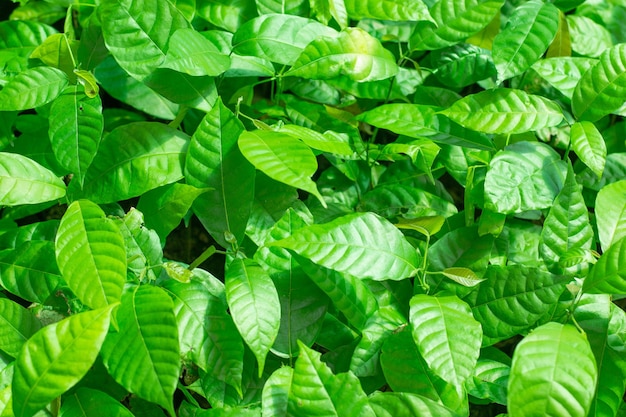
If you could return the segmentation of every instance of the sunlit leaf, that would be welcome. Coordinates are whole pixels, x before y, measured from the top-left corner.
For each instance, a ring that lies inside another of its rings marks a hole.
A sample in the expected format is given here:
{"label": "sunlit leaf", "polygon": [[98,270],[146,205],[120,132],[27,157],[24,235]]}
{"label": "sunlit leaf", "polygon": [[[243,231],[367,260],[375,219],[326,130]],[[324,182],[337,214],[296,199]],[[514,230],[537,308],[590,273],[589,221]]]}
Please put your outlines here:
{"label": "sunlit leaf", "polygon": [[10,355],[16,358],[24,343],[41,327],[41,324],[30,311],[11,300],[2,298],[0,301],[0,349]]}
{"label": "sunlit leaf", "polygon": [[598,57],[607,49],[613,46],[612,36],[609,30],[590,17],[579,15],[567,15],[567,20],[572,46],[572,50],[583,56]]}
{"label": "sunlit leaf", "polygon": [[580,159],[600,178],[604,170],[607,153],[606,145],[603,137],[595,125],[590,122],[584,121],[572,124],[570,131],[570,137],[573,150]]}
{"label": "sunlit leaf", "polygon": [[101,391],[89,388],[81,387],[70,395],[65,396],[60,410],[59,417],[88,417],[97,416],[118,417],[133,417],[133,414],[123,405],[117,400]]}
{"label": "sunlit leaf", "polygon": [[0,91],[0,111],[19,111],[41,106],[50,102],[59,96],[68,83],[68,79],[65,73],[58,69],[46,66],[40,66],[27,69],[10,80]]}
{"label": "sunlit leaf", "polygon": [[626,292],[626,237],[612,243],[610,247],[605,251],[597,262],[591,269],[583,284],[583,291],[593,293],[618,294]]}
{"label": "sunlit leaf", "polygon": [[362,1],[358,0],[345,0],[345,7],[349,17],[356,20],[367,18],[392,21],[432,21],[426,4],[420,0],[415,1],[407,0],[385,0],[381,1],[369,0]]}
{"label": "sunlit leaf", "polygon": [[375,412],[377,417],[393,417],[402,415],[421,416],[426,416],[428,415],[444,417],[456,417],[461,415],[451,409],[447,408],[432,400],[422,396],[414,394],[402,392],[375,392],[370,398],[370,403]]}
{"label": "sunlit leaf", "polygon": [[28,204],[36,204],[59,199],[65,196],[66,190],[65,184],[54,173],[31,159],[19,154],[0,152],[0,205],[9,206]]}
{"label": "sunlit leaf", "polygon": [[160,66],[168,68],[194,76],[203,76],[201,75],[216,76],[222,74],[230,67],[230,60],[228,56],[223,54],[209,41],[198,32],[190,28],[183,28],[176,30],[169,40],[168,51],[164,61]]}
{"label": "sunlit leaf", "polygon": [[612,245],[626,236],[626,181],[621,180],[604,186],[597,194],[595,208],[596,220],[598,231],[598,237],[602,251],[607,251]]}
{"label": "sunlit leaf", "polygon": [[453,87],[464,87],[475,83],[482,80],[496,75],[496,68],[490,52],[487,50],[471,44],[459,44],[443,50],[435,51],[434,61],[436,65],[435,77],[445,85]]}

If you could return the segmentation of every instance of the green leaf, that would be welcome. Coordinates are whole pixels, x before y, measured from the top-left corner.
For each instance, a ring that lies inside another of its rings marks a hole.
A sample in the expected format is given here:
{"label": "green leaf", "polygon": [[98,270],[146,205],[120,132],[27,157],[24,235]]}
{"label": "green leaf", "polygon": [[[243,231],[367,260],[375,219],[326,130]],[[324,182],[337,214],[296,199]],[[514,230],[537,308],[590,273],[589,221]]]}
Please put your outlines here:
{"label": "green leaf", "polygon": [[350,372],[335,375],[326,364],[321,361],[320,354],[299,343],[301,352],[295,364],[288,400],[288,409],[287,416],[291,417],[322,416],[347,416],[354,415],[372,417],[376,416],[369,404],[366,396],[357,377]]}
{"label": "green leaf", "polygon": [[82,184],[87,170],[91,164],[99,146],[103,131],[104,121],[102,113],[102,104],[99,97],[88,99],[77,93],[70,93],[57,98],[50,108],[49,129],[50,139],[55,156],[61,165],[76,176],[79,183]]}
{"label": "green leaf", "polygon": [[226,232],[234,235],[239,244],[243,239],[252,204],[254,192],[255,169],[242,154],[237,144],[238,139],[244,130],[243,125],[231,111],[219,100],[212,110],[203,118],[191,139],[185,163],[185,176],[188,183],[193,186],[213,189],[197,197],[194,203],[193,210],[207,230],[219,244],[226,248],[232,246],[225,237]]}
{"label": "green leaf", "polygon": [[68,84],[68,78],[64,72],[55,68],[45,66],[41,66],[27,69],[12,78],[4,87],[0,92],[0,111],[19,111],[38,107],[48,103],[57,98]]}
{"label": "green leaf", "polygon": [[194,276],[188,284],[183,283],[173,280],[168,280],[163,284],[163,288],[173,298],[181,354],[215,378],[241,390],[244,350],[244,344],[231,317],[226,311],[227,307],[224,301],[207,289],[200,279]]}
{"label": "green leaf", "polygon": [[380,1],[368,0],[364,1],[354,0],[344,0],[345,7],[349,17],[355,20],[360,20],[366,18],[393,21],[433,21],[429,13],[427,5],[421,0],[416,1],[406,0],[386,0]]}
{"label": "green leaf", "polygon": [[104,212],[95,204],[87,200],[80,200],[70,204],[60,223],[55,242],[55,250],[58,265],[65,281],[80,300],[88,306],[95,309],[119,302],[126,279],[126,252],[123,237],[117,225],[111,220],[106,218]]}
{"label": "green leaf", "polygon": [[605,116],[618,110],[623,104],[626,97],[626,90],[624,86],[626,78],[626,44],[618,44],[602,53],[597,63],[584,73],[573,92],[572,103],[573,114],[579,120],[594,122]]}
{"label": "green leaf", "polygon": [[310,178],[317,169],[317,161],[311,149],[305,144],[287,134],[265,130],[250,131],[243,132],[238,141],[239,148],[246,159],[258,169],[271,178],[315,195],[324,206],[326,204],[318,190],[314,181]]}
{"label": "green leaf", "polygon": [[382,46],[378,40],[359,28],[347,28],[337,36],[331,37],[321,37],[309,43],[295,62],[290,70],[286,72],[284,76],[294,76],[313,79],[333,79],[343,74],[353,81],[362,82],[380,80],[389,78],[397,74],[398,67],[392,54]]}
{"label": "green leaf", "polygon": [[613,242],[603,254],[595,265],[591,269],[583,284],[583,291],[591,293],[620,294],[626,292],[626,238],[621,239]]}
{"label": "green leaf", "polygon": [[2,298],[0,301],[0,350],[16,358],[23,345],[35,332],[41,328],[41,324],[31,312],[15,302],[8,299]]}
{"label": "green leaf", "polygon": [[434,55],[433,60],[436,66],[435,75],[440,82],[447,86],[461,88],[496,75],[496,69],[490,51],[471,44],[459,44],[443,50],[434,51]]}
{"label": "green leaf", "polygon": [[166,68],[157,68],[149,77],[144,80],[145,85],[158,93],[165,98],[179,104],[206,112],[210,111],[213,107],[216,101],[218,96],[215,84],[214,78],[209,76],[193,76]]}
{"label": "green leaf", "polygon": [[468,381],[467,385],[468,393],[476,398],[485,399],[498,404],[506,405],[507,399],[507,388],[510,371],[510,367],[511,359],[499,349],[493,348],[482,349],[475,371],[474,376]]}
{"label": "green leaf", "polygon": [[104,0],[98,7],[99,17],[102,24],[102,30],[106,46],[120,66],[130,75],[138,80],[143,80],[148,76],[165,61],[168,44],[171,36],[179,29],[191,26],[173,3],[154,0],[139,1],[135,0]]}
{"label": "green leaf", "polygon": [[540,0],[530,0],[518,6],[509,18],[505,27],[495,38],[493,42],[493,58],[498,74],[498,84],[505,80],[513,77],[522,73],[532,66],[547,50],[557,33],[559,22],[559,9],[551,3],[545,3]]}
{"label": "green leaf", "polygon": [[401,280],[414,275],[419,263],[417,252],[391,223],[372,213],[356,213],[341,217],[328,223],[304,227],[295,231],[290,237],[270,244],[291,250],[317,264],[329,269],[347,273],[358,277],[379,280]]}
{"label": "green leaf", "polygon": [[482,338],[481,324],[475,320],[469,306],[456,296],[437,297],[419,294],[412,297],[410,304],[410,319],[413,337],[422,356],[432,371],[446,381],[453,384],[461,385],[472,375],[479,355]]}
{"label": "green leaf", "polygon": [[577,182],[572,166],[568,163],[568,172],[563,187],[557,196],[544,222],[541,234],[540,253],[549,270],[554,273],[560,275],[564,273],[580,277],[587,275],[588,264],[583,262],[563,268],[561,263],[567,254],[574,250],[590,251],[593,243],[593,231],[589,219],[589,214],[581,191],[581,187]]}
{"label": "green leaf", "polygon": [[508,388],[508,408],[510,417],[535,415],[550,416],[563,416],[582,417],[587,416],[594,393],[597,379],[597,369],[594,357],[586,337],[573,326],[551,322],[536,329],[519,343],[514,352]]}
{"label": "green leaf", "polygon": [[308,15],[309,11],[309,2],[305,0],[298,0],[292,1],[287,4],[281,0],[255,0],[257,9],[260,15],[265,15],[273,13],[281,13],[291,15],[301,16]]}
{"label": "green leaf", "polygon": [[602,250],[606,252],[612,245],[626,236],[626,181],[622,180],[604,186],[597,194],[595,205],[595,213],[598,232],[598,237]]}
{"label": "green leaf", "polygon": [[262,415],[287,415],[289,392],[293,375],[293,368],[285,366],[280,368],[273,372],[271,376],[266,381],[263,387],[262,396]]}
{"label": "green leaf", "polygon": [[143,214],[135,208],[131,208],[122,219],[118,218],[114,219],[122,234],[126,248],[127,268],[128,269],[127,280],[134,278],[138,280],[151,282],[155,281],[160,274],[162,269],[163,259],[163,252],[160,240],[155,231],[145,227]]}
{"label": "green leaf", "polygon": [[70,395],[64,396],[63,402],[60,410],[59,417],[95,417],[99,416],[114,417],[133,417],[133,414],[117,400],[101,391],[89,388],[81,387]]}
{"label": "green leaf", "polygon": [[404,392],[381,392],[377,391],[369,398],[370,403],[377,417],[414,416],[457,417],[461,415],[448,408],[434,401],[423,396]]}
{"label": "green leaf", "polygon": [[353,155],[354,151],[351,144],[348,135],[339,133],[329,130],[323,133],[319,133],[306,127],[288,124],[280,127],[277,131],[281,133],[285,133],[295,138],[302,140],[310,148],[333,154],[349,156]]}
{"label": "green leaf", "polygon": [[595,64],[596,60],[590,58],[578,57],[556,57],[539,60],[533,64],[532,68],[544,79],[551,85],[558,90],[565,96],[571,100],[576,86],[584,73]]}
{"label": "green leaf", "polygon": [[499,12],[504,3],[503,1],[483,0],[439,0],[430,8],[430,13],[434,20],[434,24],[428,21],[418,22],[417,26],[410,39],[410,49],[422,51],[440,49],[463,41],[486,27]]}
{"label": "green leaf", "polygon": [[88,371],[94,362],[107,333],[113,305],[104,308],[77,314],[45,327],[33,335],[23,346],[17,357],[12,386],[12,402],[15,417],[30,417],[79,381]]}
{"label": "green leaf", "polygon": [[244,0],[213,0],[209,2],[198,2],[196,12],[199,17],[201,17],[217,27],[223,28],[230,32],[234,33],[243,23],[250,20],[257,15],[257,12],[254,1]]}
{"label": "green leaf", "polygon": [[571,126],[570,133],[570,138],[573,150],[580,159],[588,167],[596,174],[598,178],[601,178],[606,162],[607,151],[605,142],[602,135],[593,123],[585,121],[575,123]]}
{"label": "green leaf", "polygon": [[562,188],[566,175],[567,168],[565,163],[557,152],[547,145],[539,142],[518,142],[497,153],[491,161],[485,180],[485,207],[496,212],[507,214],[547,208],[552,206],[554,200]]}
{"label": "green leaf", "polygon": [[[115,129],[105,137],[85,177],[82,192],[76,180],[70,183],[69,192],[74,197],[86,198],[98,203],[110,203],[135,197],[155,188],[178,181],[183,178],[183,163],[189,139],[187,135],[166,125],[155,122],[137,122],[123,125]],[[130,136],[134,140],[127,140]]]}
{"label": "green leaf", "polygon": [[0,286],[23,299],[33,302],[44,303],[62,281],[62,277],[55,260],[55,250],[53,242],[49,241],[35,240],[18,243],[15,248],[0,251]]}
{"label": "green leaf", "polygon": [[605,51],[613,46],[612,36],[608,28],[589,17],[580,15],[575,15],[567,14],[567,21],[572,43],[572,48],[577,54],[585,56],[597,57]]}
{"label": "green leaf", "polygon": [[276,338],[279,330],[281,313],[279,299],[276,289],[269,275],[257,264],[250,260],[236,259],[228,266],[225,277],[225,285],[227,302],[234,322],[247,345],[256,356],[259,367],[259,377],[261,377],[264,369],[266,357]]}
{"label": "green leaf", "polygon": [[117,313],[119,331],[109,333],[102,347],[102,359],[109,373],[122,387],[142,398],[158,404],[174,415],[173,396],[180,374],[178,332],[171,298],[162,290],[156,287],[146,285],[129,288],[122,296],[122,303]]}
{"label": "green leaf", "polygon": [[327,26],[313,20],[288,14],[264,14],[243,24],[234,35],[232,40],[233,52],[242,55],[250,55],[266,59],[284,65],[293,65],[298,57],[309,43],[320,37],[332,38],[337,36],[338,32]]}
{"label": "green leaf", "polygon": [[448,267],[450,268],[445,268],[442,272],[443,275],[452,280],[466,287],[473,287],[485,280],[478,278],[475,272],[468,268],[462,267]]}
{"label": "green leaf", "polygon": [[19,154],[0,152],[0,205],[7,206],[12,206],[26,204],[36,204],[59,199],[65,196],[66,191],[64,182],[51,171],[32,160]]}
{"label": "green leaf", "polygon": [[141,195],[136,208],[143,213],[146,227],[155,230],[163,243],[167,236],[177,227],[188,212],[196,198],[209,190],[205,188],[197,188],[187,184],[178,183],[174,183],[151,190]]}
{"label": "green leaf", "polygon": [[[29,57],[33,50],[43,42],[49,36],[57,32],[52,26],[32,20],[25,19],[21,20],[5,20],[0,23],[0,48],[3,52],[0,58],[0,62],[6,72],[14,73],[18,73],[28,68],[29,64]],[[4,80],[5,74],[1,74]]]}
{"label": "green leaf", "polygon": [[559,125],[563,119],[563,114],[559,106],[554,102],[540,96],[528,94],[521,90],[499,88],[465,96],[440,113],[462,126],[484,133],[505,134],[523,133]]}
{"label": "green leaf", "polygon": [[216,46],[195,30],[190,28],[177,29],[171,37],[169,41],[168,51],[161,67],[167,68],[193,76],[218,76],[230,68],[230,58],[219,51]]}
{"label": "green leaf", "polygon": [[525,331],[530,328],[556,304],[564,290],[566,282],[541,269],[520,265],[498,266],[493,265],[488,268],[484,277],[485,281],[480,284],[477,290],[465,299],[472,307],[473,316],[482,324],[484,337],[483,345],[487,346],[509,338]]}

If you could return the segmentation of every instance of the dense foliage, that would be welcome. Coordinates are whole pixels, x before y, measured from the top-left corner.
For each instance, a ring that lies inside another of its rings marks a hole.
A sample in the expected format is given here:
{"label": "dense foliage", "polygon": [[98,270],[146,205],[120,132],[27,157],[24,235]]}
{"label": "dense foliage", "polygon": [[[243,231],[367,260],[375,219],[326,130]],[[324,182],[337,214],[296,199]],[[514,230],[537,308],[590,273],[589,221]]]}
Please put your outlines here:
{"label": "dense foliage", "polygon": [[[439,416],[623,416],[626,373],[626,317],[620,300],[626,292],[626,57],[626,5],[609,0],[155,0],[0,0],[0,353],[0,416]],[[197,260],[175,255],[182,245],[195,249]]]}

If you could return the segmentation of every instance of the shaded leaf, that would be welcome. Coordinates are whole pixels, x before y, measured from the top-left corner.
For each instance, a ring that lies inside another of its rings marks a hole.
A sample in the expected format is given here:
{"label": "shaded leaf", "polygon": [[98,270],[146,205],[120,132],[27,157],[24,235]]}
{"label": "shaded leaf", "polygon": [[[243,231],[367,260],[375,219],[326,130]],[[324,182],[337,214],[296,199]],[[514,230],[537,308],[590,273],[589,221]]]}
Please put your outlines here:
{"label": "shaded leaf", "polygon": [[0,350],[16,358],[23,345],[35,332],[41,328],[41,324],[31,312],[15,302],[8,299],[2,298],[0,301]]}
{"label": "shaded leaf", "polygon": [[222,54],[215,46],[198,32],[190,28],[182,28],[175,31],[169,40],[168,49],[165,59],[161,66],[167,68],[193,76],[216,76],[221,74],[230,68],[230,58],[226,55]]}
{"label": "shaded leaf", "polygon": [[372,407],[375,412],[377,417],[391,417],[403,415],[410,416],[426,416],[428,415],[446,417],[456,417],[461,415],[448,408],[447,408],[432,400],[422,396],[410,393],[400,392],[375,392],[369,399]]}
{"label": "shaded leaf", "polygon": [[604,251],[601,257],[591,269],[583,284],[583,291],[591,293],[620,294],[626,291],[626,237],[612,243],[608,250]]}
{"label": "shaded leaf", "polygon": [[293,368],[289,367],[281,367],[272,373],[263,386],[262,401],[262,415],[287,415],[288,400],[293,374]]}
{"label": "shaded leaf", "polygon": [[133,417],[133,414],[117,400],[103,392],[98,390],[81,387],[72,394],[64,396],[63,403],[60,410],[59,417],[95,417],[99,416],[114,417]]}

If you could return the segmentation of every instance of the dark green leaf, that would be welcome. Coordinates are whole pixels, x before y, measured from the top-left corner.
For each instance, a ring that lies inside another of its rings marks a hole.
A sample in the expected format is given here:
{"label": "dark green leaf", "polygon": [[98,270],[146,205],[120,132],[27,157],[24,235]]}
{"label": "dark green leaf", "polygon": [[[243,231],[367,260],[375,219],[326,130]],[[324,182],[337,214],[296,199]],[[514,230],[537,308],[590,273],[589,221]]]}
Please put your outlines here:
{"label": "dark green leaf", "polygon": [[133,417],[132,413],[118,401],[101,391],[87,388],[79,388],[76,392],[64,398],[60,411],[59,417]]}

